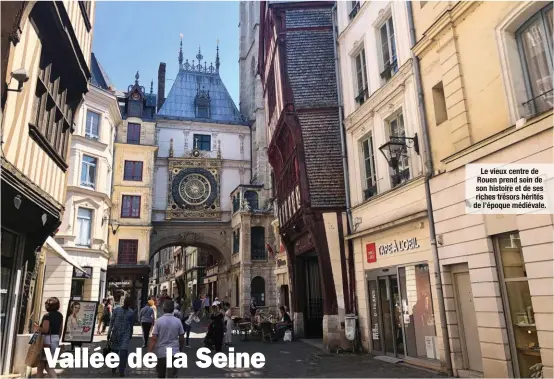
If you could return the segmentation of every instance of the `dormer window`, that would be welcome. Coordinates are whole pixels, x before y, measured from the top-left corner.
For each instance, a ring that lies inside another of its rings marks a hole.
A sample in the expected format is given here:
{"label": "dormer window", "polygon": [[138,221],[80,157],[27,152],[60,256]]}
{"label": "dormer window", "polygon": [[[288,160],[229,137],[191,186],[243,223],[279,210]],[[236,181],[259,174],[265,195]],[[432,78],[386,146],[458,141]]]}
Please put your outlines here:
{"label": "dormer window", "polygon": [[210,100],[209,91],[202,90],[198,89],[195,101],[195,107],[196,111],[195,113],[197,118],[203,118],[205,119],[210,118]]}

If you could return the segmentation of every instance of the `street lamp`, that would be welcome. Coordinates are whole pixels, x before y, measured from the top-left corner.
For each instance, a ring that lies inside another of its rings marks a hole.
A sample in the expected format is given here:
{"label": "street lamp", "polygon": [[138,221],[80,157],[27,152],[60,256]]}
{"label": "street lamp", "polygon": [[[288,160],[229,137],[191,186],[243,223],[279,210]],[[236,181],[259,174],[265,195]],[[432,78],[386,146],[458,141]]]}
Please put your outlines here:
{"label": "street lamp", "polygon": [[399,163],[402,155],[406,154],[408,147],[413,148],[419,156],[419,146],[417,132],[413,137],[391,136],[388,142],[379,147],[379,149],[385,157],[389,165],[394,171],[394,172],[398,177],[398,173]]}
{"label": "street lamp", "polygon": [[119,229],[120,223],[118,221],[109,219],[109,226],[110,226],[112,230],[112,234],[114,235],[116,234],[118,229]]}

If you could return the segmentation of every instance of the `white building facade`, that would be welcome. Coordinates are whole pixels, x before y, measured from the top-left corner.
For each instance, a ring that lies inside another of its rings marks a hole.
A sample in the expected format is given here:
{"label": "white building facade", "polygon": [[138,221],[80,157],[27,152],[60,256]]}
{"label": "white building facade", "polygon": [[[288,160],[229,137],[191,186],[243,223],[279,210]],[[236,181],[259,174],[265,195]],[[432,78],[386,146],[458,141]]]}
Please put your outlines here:
{"label": "white building facade", "polygon": [[108,222],[110,217],[113,163],[113,153],[116,127],[122,120],[116,96],[105,73],[92,53],[91,68],[93,77],[81,111],[76,121],[76,130],[72,136],[70,148],[70,162],[64,215],[58,232],[55,239],[73,259],[77,263],[86,270],[87,275],[79,271],[45,247],[46,252],[43,299],[53,296],[60,298],[62,312],[66,310],[69,299],[93,301],[100,301],[104,298],[106,287],[106,273],[109,256],[108,247]]}
{"label": "white building facade", "polygon": [[[338,49],[348,157],[350,194],[353,228],[346,240],[351,240],[353,249],[362,347],[375,354],[390,355],[439,369],[444,358],[440,341],[439,315],[434,276],[425,193],[421,126],[419,120],[415,79],[413,73],[408,15],[405,2],[382,2],[350,1],[337,3]],[[389,149],[395,144],[400,147],[393,151]],[[400,250],[391,247],[401,244]]]}

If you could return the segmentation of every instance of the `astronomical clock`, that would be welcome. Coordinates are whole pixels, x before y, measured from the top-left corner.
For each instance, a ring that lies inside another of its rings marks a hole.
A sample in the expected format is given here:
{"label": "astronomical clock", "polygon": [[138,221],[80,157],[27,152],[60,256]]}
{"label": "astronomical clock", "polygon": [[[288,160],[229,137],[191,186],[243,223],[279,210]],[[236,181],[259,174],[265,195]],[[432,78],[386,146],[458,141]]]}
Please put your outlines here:
{"label": "astronomical clock", "polygon": [[206,157],[203,151],[195,149],[190,152],[190,157],[169,157],[168,196],[166,219],[197,220],[217,220],[221,219],[220,196],[220,183],[222,162],[220,156],[216,158]]}

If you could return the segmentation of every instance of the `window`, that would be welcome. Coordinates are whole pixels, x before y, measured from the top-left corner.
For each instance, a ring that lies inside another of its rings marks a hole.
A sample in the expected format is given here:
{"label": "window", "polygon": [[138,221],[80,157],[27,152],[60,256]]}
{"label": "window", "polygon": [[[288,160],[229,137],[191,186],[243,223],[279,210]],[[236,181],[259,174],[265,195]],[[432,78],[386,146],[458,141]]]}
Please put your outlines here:
{"label": "window", "polygon": [[130,218],[140,218],[140,210],[141,196],[123,195],[122,198],[122,206],[121,217]]}
{"label": "window", "polygon": [[211,136],[209,135],[194,134],[194,144],[195,148],[204,151],[211,151]]}
{"label": "window", "polygon": [[141,124],[129,123],[127,129],[127,143],[130,144],[140,144]]}
{"label": "window", "polygon": [[142,181],[143,163],[144,162],[138,161],[127,161],[126,159],[124,167],[124,180],[137,181]]}
{"label": "window", "polygon": [[81,181],[80,185],[94,189],[95,187],[95,179],[97,167],[97,159],[83,154],[82,162]]}
{"label": "window", "polygon": [[256,226],[251,227],[251,260],[263,260],[267,259],[265,243],[265,232],[264,227]]}
{"label": "window", "polygon": [[240,193],[239,193],[233,196],[233,212],[238,212],[240,209]]}
{"label": "window", "polygon": [[381,26],[380,31],[380,37],[382,60],[382,66],[383,70],[381,73],[381,77],[387,82],[398,70],[397,54],[396,49],[394,32],[393,21],[392,17],[389,17],[385,23]]}
{"label": "window", "polygon": [[257,276],[252,279],[251,284],[251,298],[255,299],[256,300],[256,304],[258,307],[261,306],[265,306],[265,281],[262,277],[258,276]]}
{"label": "window", "polygon": [[91,139],[98,140],[99,138],[99,130],[100,118],[100,114],[88,110],[87,112],[85,130],[85,137]]}
{"label": "window", "polygon": [[209,117],[208,106],[200,105],[198,105],[197,108],[197,117],[200,118],[207,118]]}
{"label": "window", "polygon": [[236,229],[238,230],[233,231],[233,254],[235,254],[239,253],[240,245],[240,229]]}
{"label": "window", "polygon": [[119,240],[118,253],[118,259],[117,264],[136,264],[137,262],[138,244],[138,240],[125,240],[121,239],[123,240]]}
{"label": "window", "polygon": [[[143,100],[141,95],[140,93],[137,100],[133,99],[133,97],[130,97],[128,101],[128,112],[127,112],[129,117],[142,117],[143,107]],[[138,93],[139,92],[135,92],[133,95]]]}
{"label": "window", "polygon": [[432,88],[433,101],[435,117],[436,125],[440,125],[441,124],[448,119],[447,110],[443,85],[442,80]]}
{"label": "window", "polygon": [[372,135],[369,135],[362,143],[365,179],[364,200],[368,199],[377,193],[376,178],[375,161],[373,144]]}
{"label": "window", "polygon": [[[392,176],[392,186],[394,187],[410,179],[409,160],[407,149],[406,145],[403,149],[402,154],[398,162],[398,166],[396,172]],[[389,125],[390,137],[405,137],[405,129],[404,124],[403,115],[404,114],[400,113],[389,121]]]}
{"label": "window", "polygon": [[506,318],[509,325],[508,331],[514,350],[516,369],[519,369],[519,377],[526,378],[532,376],[534,370],[530,369],[535,365],[542,363],[534,312],[526,269],[523,257],[519,233],[513,232],[499,235],[494,238],[496,256],[499,267],[499,276]]}
{"label": "window", "polygon": [[240,284],[238,275],[235,279],[235,307],[237,307],[239,306],[240,294]]}
{"label": "window", "polygon": [[541,10],[530,19],[516,32],[516,36],[522,64],[527,93],[527,101],[523,104],[527,109],[528,114],[533,114],[540,113],[552,108],[554,106],[553,83],[553,60],[552,53],[553,40],[552,35],[553,9],[551,4]]}
{"label": "window", "polygon": [[76,245],[91,247],[91,238],[92,216],[92,211],[93,210],[79,207],[77,214],[77,228],[78,232],[77,241]]}
{"label": "window", "polygon": [[83,299],[84,291],[84,287],[85,281],[81,279],[72,279],[71,285],[70,296],[71,300],[81,300]]}
{"label": "window", "polygon": [[349,15],[349,19],[351,20],[356,16],[359,11],[360,7],[360,2],[358,1],[350,1],[351,7],[351,9]]}
{"label": "window", "polygon": [[365,52],[364,48],[355,56],[355,63],[357,86],[357,92],[356,101],[361,105],[367,100],[368,96],[368,87],[367,74]]}
{"label": "window", "polygon": [[249,205],[252,211],[253,210],[259,209],[258,199],[258,195],[257,192],[253,191],[246,191],[244,194],[244,196]]}
{"label": "window", "polygon": [[[272,65],[269,71],[266,81],[266,90],[268,106],[268,111],[270,120],[275,110],[276,104],[275,80],[274,69]],[[269,45],[269,43],[266,44]]]}
{"label": "window", "polygon": [[62,77],[56,54],[52,54],[47,44],[43,44],[40,59],[33,109],[33,114],[29,128],[30,137],[52,158],[57,165],[65,171],[67,167],[66,161],[70,135],[73,131],[74,114],[79,103],[81,93],[68,88],[70,84],[66,77]]}

